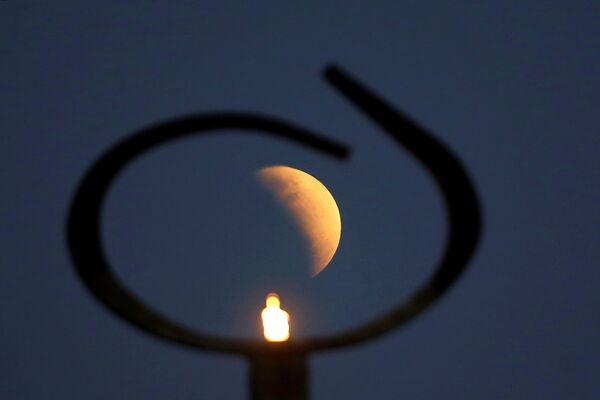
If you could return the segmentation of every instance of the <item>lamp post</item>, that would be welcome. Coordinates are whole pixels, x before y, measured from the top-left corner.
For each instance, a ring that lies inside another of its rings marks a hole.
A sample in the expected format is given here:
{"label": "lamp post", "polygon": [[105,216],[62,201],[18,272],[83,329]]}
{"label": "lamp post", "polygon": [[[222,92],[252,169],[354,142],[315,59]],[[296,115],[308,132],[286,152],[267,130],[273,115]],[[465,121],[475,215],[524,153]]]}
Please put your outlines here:
{"label": "lamp post", "polygon": [[480,209],[475,190],[464,168],[451,151],[420,127],[338,67],[330,66],[324,72],[325,79],[372,120],[398,144],[415,157],[429,173],[439,188],[446,205],[447,235],[445,251],[428,280],[410,296],[385,314],[377,316],[365,324],[336,335],[311,337],[281,342],[268,342],[220,337],[193,330],[155,311],[126,289],[113,274],[100,241],[101,207],[108,189],[125,165],[144,152],[171,141],[189,136],[227,129],[239,129],[246,133],[265,134],[290,141],[339,160],[347,159],[350,151],[346,146],[303,128],[272,117],[241,113],[220,113],[193,115],[161,123],[141,130],[112,147],[93,164],[84,177],[77,190],[71,205],[67,226],[67,239],[73,261],[82,281],[98,300],[118,315],[139,328],[167,340],[202,350],[242,355],[249,359],[251,395],[252,400],[308,400],[308,358],[312,353],[359,344],[400,327],[434,303],[455,281],[465,268],[479,240],[481,222]]}

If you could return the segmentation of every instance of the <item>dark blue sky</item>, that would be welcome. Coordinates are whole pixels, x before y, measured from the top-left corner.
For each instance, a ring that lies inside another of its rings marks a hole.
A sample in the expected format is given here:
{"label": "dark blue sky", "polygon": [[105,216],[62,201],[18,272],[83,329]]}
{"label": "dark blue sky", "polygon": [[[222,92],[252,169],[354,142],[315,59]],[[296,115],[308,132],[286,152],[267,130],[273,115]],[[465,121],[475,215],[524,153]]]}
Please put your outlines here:
{"label": "dark blue sky", "polygon": [[[461,157],[475,179],[484,209],[485,226],[482,243],[466,274],[443,300],[404,329],[363,346],[311,358],[313,398],[512,399],[597,399],[600,364],[599,181],[600,5],[591,1],[457,1],[305,2],[105,2],[96,5],[73,2],[26,3],[10,0],[0,2],[0,177],[2,182],[0,279],[0,399],[160,399],[242,399],[246,397],[246,360],[191,351],[142,334],[100,307],[79,282],[67,252],[63,229],[72,194],[86,169],[107,147],[144,125],[188,113],[227,110],[250,111],[280,116],[351,145],[354,153],[348,163],[329,160],[285,143],[257,136],[227,135],[180,141],[147,154],[127,169],[111,191],[105,211],[104,240],[118,277],[155,308],[201,330],[234,336],[259,337],[258,314],[267,291],[279,291],[296,324],[296,335],[331,332],[360,323],[391,308],[428,276],[444,244],[443,204],[425,172],[322,79],[321,71],[331,61],[344,67],[432,131]],[[331,265],[317,279],[307,279],[305,249],[292,223],[253,178],[255,169],[279,163],[305,170],[324,182],[338,201],[342,217],[342,243]]]}

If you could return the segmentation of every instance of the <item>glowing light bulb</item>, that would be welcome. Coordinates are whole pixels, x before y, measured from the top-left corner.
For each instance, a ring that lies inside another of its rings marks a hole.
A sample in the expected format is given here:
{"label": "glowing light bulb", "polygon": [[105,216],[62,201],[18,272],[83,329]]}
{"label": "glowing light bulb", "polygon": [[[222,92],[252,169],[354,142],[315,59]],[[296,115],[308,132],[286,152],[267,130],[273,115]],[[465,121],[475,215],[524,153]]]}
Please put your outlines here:
{"label": "glowing light bulb", "polygon": [[280,308],[280,303],[279,296],[275,293],[268,293],[266,300],[266,308],[264,308],[261,314],[264,331],[264,336],[267,341],[274,342],[280,342],[287,341],[290,336],[290,330],[289,325],[290,317],[288,313]]}

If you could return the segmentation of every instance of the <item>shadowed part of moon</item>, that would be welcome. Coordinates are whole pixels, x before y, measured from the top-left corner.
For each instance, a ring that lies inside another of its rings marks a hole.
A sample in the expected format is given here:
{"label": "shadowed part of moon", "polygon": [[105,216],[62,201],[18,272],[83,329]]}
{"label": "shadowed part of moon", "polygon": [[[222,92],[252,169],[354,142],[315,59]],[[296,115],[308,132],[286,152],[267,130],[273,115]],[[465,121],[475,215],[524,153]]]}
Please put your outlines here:
{"label": "shadowed part of moon", "polygon": [[341,219],[338,207],[333,197],[326,187],[318,180],[312,176],[300,170],[285,166],[271,166],[260,169],[256,174],[260,181],[276,196],[278,200],[292,216],[300,229],[308,245],[312,264],[310,274],[313,277],[320,273],[329,263],[333,257],[338,247],[341,235]]}

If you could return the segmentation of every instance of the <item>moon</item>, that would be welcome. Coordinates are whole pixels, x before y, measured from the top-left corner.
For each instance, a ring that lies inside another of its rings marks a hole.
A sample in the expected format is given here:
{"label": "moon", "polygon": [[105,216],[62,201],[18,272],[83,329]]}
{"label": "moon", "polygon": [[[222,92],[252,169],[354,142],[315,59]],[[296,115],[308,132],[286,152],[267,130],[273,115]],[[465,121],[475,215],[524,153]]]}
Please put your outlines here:
{"label": "moon", "polygon": [[272,192],[293,218],[308,246],[311,260],[310,276],[313,277],[317,275],[327,267],[337,250],[341,236],[341,219],[338,207],[333,197],[326,187],[318,180],[309,174],[300,170],[286,166],[268,166],[257,171],[256,175],[261,183]]}

